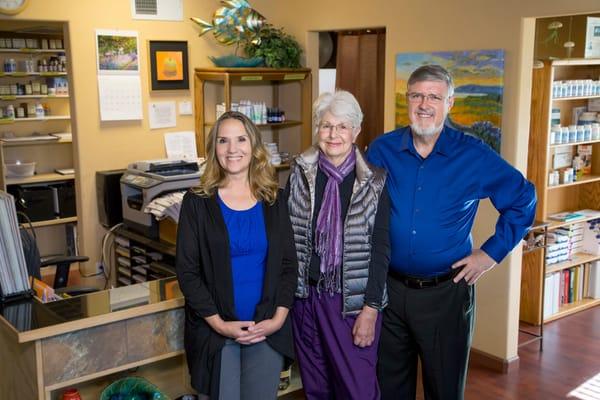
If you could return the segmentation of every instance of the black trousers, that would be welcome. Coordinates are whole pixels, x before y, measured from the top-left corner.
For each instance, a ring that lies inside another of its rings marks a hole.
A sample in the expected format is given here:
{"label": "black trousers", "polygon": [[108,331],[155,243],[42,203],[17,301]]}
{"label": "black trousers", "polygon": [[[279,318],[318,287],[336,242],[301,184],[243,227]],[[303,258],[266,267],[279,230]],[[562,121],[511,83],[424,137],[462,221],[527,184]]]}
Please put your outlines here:
{"label": "black trousers", "polygon": [[418,289],[409,288],[394,278],[388,277],[387,285],[389,296],[389,305],[384,311],[379,350],[378,377],[383,400],[403,400],[416,399],[416,390],[418,357],[421,359],[425,400],[463,400],[468,360],[474,323],[475,303],[474,286],[467,285],[463,278],[457,285],[451,279],[434,287]]}

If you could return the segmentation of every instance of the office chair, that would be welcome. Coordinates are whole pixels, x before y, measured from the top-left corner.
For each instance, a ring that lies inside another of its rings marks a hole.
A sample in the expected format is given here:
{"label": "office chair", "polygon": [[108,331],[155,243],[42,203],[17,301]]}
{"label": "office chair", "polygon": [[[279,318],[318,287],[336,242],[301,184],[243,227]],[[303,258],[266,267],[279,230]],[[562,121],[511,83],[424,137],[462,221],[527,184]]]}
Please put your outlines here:
{"label": "office chair", "polygon": [[53,287],[57,294],[65,293],[73,296],[97,291],[97,288],[76,286],[67,286],[70,265],[76,262],[86,262],[90,258],[86,256],[58,256],[42,261],[37,245],[35,232],[30,224],[31,234],[26,228],[22,227],[20,231],[25,259],[29,275],[41,280],[41,268],[55,265],[56,269]]}

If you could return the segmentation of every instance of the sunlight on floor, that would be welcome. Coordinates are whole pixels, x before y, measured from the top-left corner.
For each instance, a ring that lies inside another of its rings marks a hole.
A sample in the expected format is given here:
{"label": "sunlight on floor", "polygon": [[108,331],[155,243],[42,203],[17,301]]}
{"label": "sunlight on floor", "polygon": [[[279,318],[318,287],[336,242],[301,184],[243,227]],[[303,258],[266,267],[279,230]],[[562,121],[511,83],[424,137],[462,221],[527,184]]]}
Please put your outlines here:
{"label": "sunlight on floor", "polygon": [[568,394],[567,397],[572,397],[577,399],[586,400],[600,400],[600,373],[595,376],[591,378],[575,389]]}

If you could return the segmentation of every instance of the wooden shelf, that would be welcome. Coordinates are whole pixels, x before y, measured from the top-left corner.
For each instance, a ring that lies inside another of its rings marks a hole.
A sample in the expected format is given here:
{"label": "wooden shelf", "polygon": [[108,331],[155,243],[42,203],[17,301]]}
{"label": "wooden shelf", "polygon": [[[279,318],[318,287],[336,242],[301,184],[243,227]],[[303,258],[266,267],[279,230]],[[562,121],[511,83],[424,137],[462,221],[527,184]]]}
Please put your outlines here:
{"label": "wooden shelf", "polygon": [[600,255],[594,255],[583,253],[576,253],[571,259],[561,263],[551,264],[546,266],[546,272],[547,274],[559,271],[573,267],[582,264],[595,261],[600,260]]}
{"label": "wooden shelf", "polygon": [[0,77],[33,77],[37,76],[48,77],[63,76],[67,76],[67,72],[0,72]]}
{"label": "wooden shelf", "polygon": [[570,143],[566,143],[556,144],[550,145],[550,148],[555,148],[580,145],[587,144],[589,144],[600,143],[600,140],[591,140],[589,141],[576,142]]}
{"label": "wooden shelf", "polygon": [[582,178],[576,181],[571,183],[563,184],[552,186],[548,186],[548,191],[553,190],[561,188],[567,187],[584,184],[600,181],[600,175],[584,175]]}
{"label": "wooden shelf", "polygon": [[231,81],[244,82],[251,83],[251,82],[274,81],[301,81],[310,76],[311,70],[307,68],[287,69],[267,68],[195,68],[195,75],[203,80],[216,81],[223,81],[228,78]]}
{"label": "wooden shelf", "polygon": [[544,323],[550,322],[555,320],[577,312],[583,311],[590,308],[600,305],[600,299],[593,299],[587,298],[582,300],[564,305],[560,307],[558,313],[552,315],[545,319],[544,318]]}
{"label": "wooden shelf", "polygon": [[17,141],[5,141],[0,139],[3,147],[16,147],[37,146],[41,145],[62,144],[67,144],[72,143],[72,139],[64,139],[58,138],[55,140],[39,140]]}
{"label": "wooden shelf", "polygon": [[47,173],[43,174],[39,174],[28,177],[24,177],[6,178],[6,185],[21,184],[39,183],[48,182],[58,181],[73,180],[75,176],[72,174],[64,175],[56,173]]}
{"label": "wooden shelf", "polygon": [[56,116],[52,116],[27,118],[22,118],[6,119],[0,120],[0,124],[9,124],[23,122],[45,121],[62,120],[70,120],[70,116],[68,115],[60,115]]}
{"label": "wooden shelf", "polygon": [[[58,225],[77,222],[77,217],[69,217],[67,218],[60,218],[49,220],[32,222],[32,225],[34,228],[41,227],[49,226]],[[26,222],[25,224],[21,224],[22,226],[27,227],[30,225]]]}
{"label": "wooden shelf", "polygon": [[42,98],[47,99],[56,99],[69,98],[69,95],[47,95],[35,94],[33,95],[0,95],[0,100],[3,101],[11,101],[21,99],[38,99]]}
{"label": "wooden shelf", "polygon": [[[279,123],[257,124],[255,125],[259,128],[271,128],[276,129],[302,125],[302,121],[294,120],[287,120],[287,121]],[[210,127],[214,126],[214,122],[209,122],[211,123],[205,123],[205,127]]]}
{"label": "wooden shelf", "polygon": [[552,101],[565,101],[580,100],[591,99],[600,98],[600,95],[590,95],[586,96],[578,96],[564,97],[552,98]]}
{"label": "wooden shelf", "polygon": [[0,53],[19,54],[23,53],[25,54],[29,54],[34,53],[32,54],[41,53],[51,53],[49,54],[58,53],[65,53],[66,49],[36,49],[24,48],[16,49],[12,48],[8,49],[6,48],[2,48],[1,50],[0,48]]}
{"label": "wooden shelf", "polygon": [[600,59],[596,58],[572,58],[570,59],[552,60],[551,63],[552,66],[594,66],[600,64]]}
{"label": "wooden shelf", "polygon": [[[585,222],[596,219],[600,218],[600,216],[589,216],[591,217],[580,218],[575,220],[569,221],[549,221],[548,229],[549,231],[562,227],[564,227],[583,222]],[[575,212],[577,211],[572,211]]]}

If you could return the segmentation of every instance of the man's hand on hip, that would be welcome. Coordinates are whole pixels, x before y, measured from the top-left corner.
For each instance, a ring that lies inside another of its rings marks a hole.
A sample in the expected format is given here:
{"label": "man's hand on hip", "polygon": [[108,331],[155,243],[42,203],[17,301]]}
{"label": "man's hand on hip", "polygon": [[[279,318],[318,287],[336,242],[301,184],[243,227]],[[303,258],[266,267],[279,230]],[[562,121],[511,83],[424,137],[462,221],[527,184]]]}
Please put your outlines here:
{"label": "man's hand on hip", "polygon": [[497,263],[486,253],[480,249],[474,249],[470,255],[456,262],[452,265],[452,269],[463,267],[461,271],[456,275],[453,281],[457,283],[464,278],[466,282],[470,285],[474,284],[482,275],[493,267]]}

